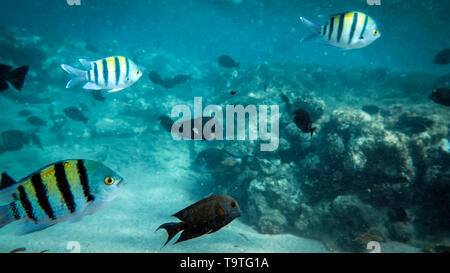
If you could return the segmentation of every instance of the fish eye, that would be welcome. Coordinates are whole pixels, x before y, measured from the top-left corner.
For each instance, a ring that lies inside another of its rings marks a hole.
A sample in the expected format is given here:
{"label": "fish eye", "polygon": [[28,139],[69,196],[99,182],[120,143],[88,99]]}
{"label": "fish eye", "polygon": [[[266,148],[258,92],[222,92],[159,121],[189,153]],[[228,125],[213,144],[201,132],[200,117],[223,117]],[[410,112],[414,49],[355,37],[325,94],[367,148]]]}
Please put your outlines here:
{"label": "fish eye", "polygon": [[379,31],[378,30],[374,30],[374,35],[378,35],[379,33]]}
{"label": "fish eye", "polygon": [[137,69],[136,74],[139,74],[141,72],[138,70]]}
{"label": "fish eye", "polygon": [[236,208],[236,204],[233,200],[230,205],[231,205],[232,208]]}
{"label": "fish eye", "polygon": [[114,182],[115,181],[114,178],[110,177],[106,177],[105,180],[105,184],[108,185],[112,185]]}

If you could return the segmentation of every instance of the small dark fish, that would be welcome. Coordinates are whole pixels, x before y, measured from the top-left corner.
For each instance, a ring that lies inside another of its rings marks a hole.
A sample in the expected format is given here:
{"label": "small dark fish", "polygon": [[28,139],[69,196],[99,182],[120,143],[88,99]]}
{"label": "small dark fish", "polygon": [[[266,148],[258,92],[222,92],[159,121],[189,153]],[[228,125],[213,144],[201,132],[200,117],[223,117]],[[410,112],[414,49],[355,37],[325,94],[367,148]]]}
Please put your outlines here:
{"label": "small dark fish", "polygon": [[248,241],[248,239],[243,233],[239,233],[240,237],[241,236]]}
{"label": "small dark fish", "polygon": [[49,251],[50,250],[46,249],[40,252],[41,253],[45,253]]}
{"label": "small dark fish", "polygon": [[149,75],[149,79],[155,84],[161,84],[162,80],[160,75],[155,71],[151,71]]}
{"label": "small dark fish", "polygon": [[450,89],[439,88],[437,89],[432,91],[432,92],[429,97],[431,99],[436,103],[447,106],[450,106]]}
{"label": "small dark fish", "polygon": [[157,230],[164,228],[168,234],[168,238],[164,246],[179,232],[183,231],[181,235],[175,244],[184,241],[215,232],[219,230],[237,218],[241,216],[241,210],[236,200],[229,196],[225,195],[215,195],[201,200],[173,215],[175,217],[176,217],[183,222],[176,222],[166,223],[160,226]]}
{"label": "small dark fish", "polygon": [[253,157],[253,155],[236,156],[224,150],[212,148],[201,151],[197,156],[194,162],[193,166],[195,170],[200,172],[219,173],[227,171],[243,163],[243,161],[249,157]]}
{"label": "small dark fish", "polygon": [[20,248],[17,248],[10,251],[9,253],[15,253],[22,252],[26,251],[26,248],[22,248],[24,247]]}
{"label": "small dark fish", "polygon": [[30,115],[34,113],[33,112],[28,110],[22,110],[18,113],[18,117],[25,117]]}
{"label": "small dark fish", "polygon": [[105,101],[105,97],[102,95],[101,91],[97,90],[93,90],[92,95],[95,100],[103,102]]}
{"label": "small dark fish", "polygon": [[305,110],[301,109],[297,109],[294,113],[294,121],[298,128],[302,130],[302,132],[306,133],[310,133],[312,137],[312,135],[316,128],[312,127],[312,123],[309,115]]}
{"label": "small dark fish", "polygon": [[152,71],[149,75],[150,80],[155,84],[160,85],[168,89],[172,88],[177,85],[184,83],[190,79],[192,77],[189,75],[177,75],[171,79],[170,78],[166,79],[162,79],[160,75],[156,72]]}
{"label": "small dark fish", "polygon": [[450,62],[450,48],[448,49],[443,50],[437,54],[434,60],[434,63],[439,64],[444,64],[442,65],[449,64]]}
{"label": "small dark fish", "polygon": [[174,123],[174,122],[170,117],[162,115],[163,116],[159,116],[158,119],[159,120],[161,125],[167,132],[171,132],[172,126]]}
{"label": "small dark fish", "polygon": [[219,64],[224,67],[226,68],[230,68],[237,67],[239,68],[239,63],[236,63],[231,57],[226,55],[223,55],[218,58],[218,60]]}
{"label": "small dark fish", "polygon": [[420,115],[413,115],[409,113],[406,112],[404,113],[398,117],[398,120],[395,126],[397,130],[401,131],[408,134],[418,134],[426,131],[433,126],[434,122],[433,120],[427,118]]}
{"label": "small dark fish", "polygon": [[235,95],[237,92],[235,90],[231,90],[230,93],[231,95]]}
{"label": "small dark fish", "polygon": [[[210,140],[215,139],[216,135],[216,125],[212,125],[211,129],[211,133],[207,136],[203,135],[203,130],[199,130],[202,128],[196,128],[196,123],[201,123],[204,130],[206,124],[211,120],[212,124],[219,122],[212,117],[201,117],[194,119],[182,121],[174,122],[170,117],[166,116],[161,116],[157,119],[159,119],[162,126],[166,131],[170,132],[174,131],[180,136],[185,139],[189,139],[193,140],[195,139]],[[190,126],[191,129],[190,132],[186,130],[185,132],[184,128]],[[200,132],[202,133],[200,137]]]}
{"label": "small dark fish", "polygon": [[73,120],[77,121],[81,121],[85,123],[89,120],[88,119],[78,108],[71,106],[72,107],[68,107],[63,110],[66,115]]}
{"label": "small dark fish", "polygon": [[191,75],[186,75],[180,74],[173,77],[172,82],[173,82],[175,86],[176,85],[182,84],[186,82],[190,79],[191,79]]}
{"label": "small dark fish", "polygon": [[9,131],[4,131],[0,136],[0,150],[7,151],[15,151],[20,150],[23,146],[29,142],[28,138],[22,131],[16,130],[7,130]]}
{"label": "small dark fish", "polygon": [[371,115],[374,115],[380,112],[380,108],[374,105],[366,105],[362,107],[362,110],[367,113]]}
{"label": "small dark fish", "polygon": [[11,66],[0,64],[0,92],[8,89],[9,87],[7,82],[9,82],[12,86],[18,90],[21,90],[23,86],[25,79],[27,73],[29,68],[28,66],[24,66],[17,68],[13,70]]}
{"label": "small dark fish", "polygon": [[27,121],[28,123],[34,126],[38,126],[41,127],[46,125],[46,122],[40,118],[36,116],[32,116],[27,119]]}
{"label": "small dark fish", "polygon": [[409,217],[408,217],[407,213],[404,208],[400,207],[398,207],[390,210],[389,214],[390,218],[394,221],[402,222],[406,222],[409,221]]}

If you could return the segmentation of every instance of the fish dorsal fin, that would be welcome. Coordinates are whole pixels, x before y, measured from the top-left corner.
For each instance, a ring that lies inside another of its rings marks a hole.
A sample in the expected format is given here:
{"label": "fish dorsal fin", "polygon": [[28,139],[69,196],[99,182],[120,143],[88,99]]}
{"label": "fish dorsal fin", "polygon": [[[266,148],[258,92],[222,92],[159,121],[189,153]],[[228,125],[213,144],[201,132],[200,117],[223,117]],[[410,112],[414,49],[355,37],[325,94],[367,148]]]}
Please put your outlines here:
{"label": "fish dorsal fin", "polygon": [[90,70],[91,68],[91,62],[89,60],[83,59],[79,59],[79,61],[83,66],[86,70]]}
{"label": "fish dorsal fin", "polygon": [[6,172],[3,172],[1,176],[0,185],[0,190],[2,190],[12,185],[17,183],[14,179],[9,176]]}

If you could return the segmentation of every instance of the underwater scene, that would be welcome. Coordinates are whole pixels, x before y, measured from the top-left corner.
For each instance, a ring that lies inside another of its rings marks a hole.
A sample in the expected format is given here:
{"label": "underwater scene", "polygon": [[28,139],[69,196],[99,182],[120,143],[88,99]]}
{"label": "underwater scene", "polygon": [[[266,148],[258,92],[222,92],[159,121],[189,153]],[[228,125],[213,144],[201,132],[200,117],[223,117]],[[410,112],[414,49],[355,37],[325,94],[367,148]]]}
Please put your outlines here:
{"label": "underwater scene", "polygon": [[101,252],[138,253],[299,253],[380,252],[385,253],[450,252],[450,47],[450,2],[434,0],[136,0],[13,0],[0,3],[0,253],[96,253]]}

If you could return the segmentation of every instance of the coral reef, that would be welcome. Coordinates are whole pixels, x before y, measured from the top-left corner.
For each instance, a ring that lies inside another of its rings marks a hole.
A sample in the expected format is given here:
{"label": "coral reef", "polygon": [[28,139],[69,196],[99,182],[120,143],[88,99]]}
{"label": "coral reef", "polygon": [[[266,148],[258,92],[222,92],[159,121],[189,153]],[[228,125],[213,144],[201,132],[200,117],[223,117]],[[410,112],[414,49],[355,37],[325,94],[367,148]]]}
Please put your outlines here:
{"label": "coral reef", "polygon": [[[320,240],[331,249],[347,251],[366,251],[366,243],[372,239],[382,242],[397,241],[412,244],[426,251],[443,251],[448,245],[450,191],[449,176],[450,157],[448,139],[449,114],[445,108],[432,104],[426,97],[437,77],[424,74],[391,73],[385,69],[335,69],[287,64],[269,64],[265,63],[240,72],[239,76],[221,83],[247,93],[249,98],[240,98],[239,103],[244,104],[254,103],[255,96],[259,102],[284,105],[280,121],[280,146],[278,151],[261,155],[260,159],[217,180],[213,188],[227,191],[246,199],[245,220],[262,233],[291,233]],[[292,121],[292,111],[298,108],[306,109],[311,116],[318,133],[312,137],[301,132]],[[363,103],[379,105],[380,111],[371,115],[361,110]],[[240,143],[241,149],[248,149],[248,143]],[[375,74],[377,79],[368,81]],[[249,175],[255,172],[259,175]]]}

